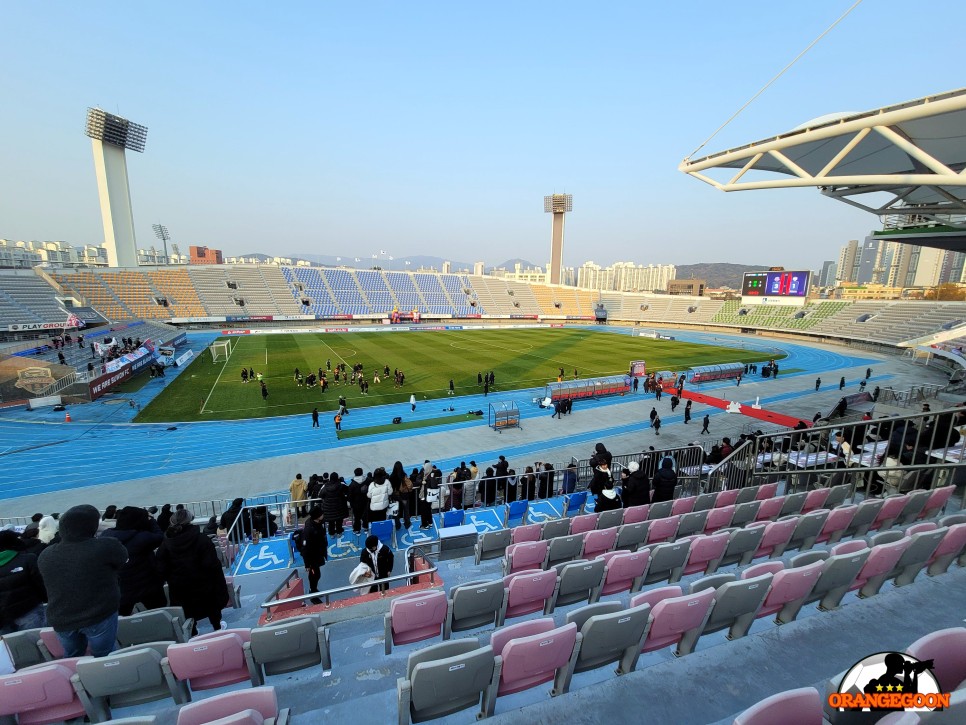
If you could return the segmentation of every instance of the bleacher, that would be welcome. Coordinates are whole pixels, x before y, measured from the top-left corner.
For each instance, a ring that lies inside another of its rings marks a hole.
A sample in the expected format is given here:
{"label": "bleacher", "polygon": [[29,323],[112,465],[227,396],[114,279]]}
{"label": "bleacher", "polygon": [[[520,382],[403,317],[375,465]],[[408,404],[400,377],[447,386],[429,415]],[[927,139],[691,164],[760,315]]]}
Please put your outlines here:
{"label": "bleacher", "polygon": [[63,321],[67,314],[54,296],[54,290],[31,270],[2,270],[0,274],[0,326],[27,323],[46,323]]}

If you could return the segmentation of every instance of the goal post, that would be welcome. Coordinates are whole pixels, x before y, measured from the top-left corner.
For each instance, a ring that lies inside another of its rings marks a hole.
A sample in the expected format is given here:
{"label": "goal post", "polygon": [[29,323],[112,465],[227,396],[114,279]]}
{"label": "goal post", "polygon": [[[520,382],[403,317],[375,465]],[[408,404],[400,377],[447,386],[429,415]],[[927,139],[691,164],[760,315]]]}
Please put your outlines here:
{"label": "goal post", "polygon": [[212,360],[213,363],[226,362],[231,355],[234,346],[232,340],[220,340],[212,343],[209,348]]}

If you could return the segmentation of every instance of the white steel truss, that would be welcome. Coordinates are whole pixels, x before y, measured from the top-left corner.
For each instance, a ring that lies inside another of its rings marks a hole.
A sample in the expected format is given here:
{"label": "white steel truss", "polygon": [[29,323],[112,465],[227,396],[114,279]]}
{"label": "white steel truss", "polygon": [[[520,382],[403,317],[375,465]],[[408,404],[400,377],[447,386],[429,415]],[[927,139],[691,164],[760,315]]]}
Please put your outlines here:
{"label": "white steel truss", "polygon": [[[824,194],[877,215],[910,215],[959,228],[966,228],[966,89],[961,89],[863,113],[820,118],[790,132],[697,159],[684,159],[678,169],[725,192],[732,191],[815,186]],[[883,204],[861,196],[883,193],[889,196]],[[708,175],[720,170],[728,170],[720,181]]]}

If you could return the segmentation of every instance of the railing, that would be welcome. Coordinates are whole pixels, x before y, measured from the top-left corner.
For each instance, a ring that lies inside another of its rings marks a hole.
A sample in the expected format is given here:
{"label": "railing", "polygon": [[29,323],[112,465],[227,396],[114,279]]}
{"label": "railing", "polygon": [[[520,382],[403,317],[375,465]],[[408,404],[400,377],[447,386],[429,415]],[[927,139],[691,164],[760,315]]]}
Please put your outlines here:
{"label": "railing", "polygon": [[[381,597],[386,597],[389,585],[399,581],[408,580],[429,575],[431,583],[435,584],[438,567],[426,553],[424,548],[439,548],[439,542],[433,542],[428,546],[424,544],[410,546],[405,553],[408,571],[403,574],[395,575],[379,579],[368,580],[363,583],[358,583],[276,600],[272,598],[288,586],[291,581],[298,575],[298,571],[294,570],[279,584],[259,606],[266,611],[266,619],[271,621],[273,608],[288,604],[299,603],[304,605],[305,601],[316,598],[323,599],[325,608],[330,606],[332,595],[355,591],[369,587],[387,585],[387,589],[379,591]],[[414,563],[417,556],[429,565],[428,569],[414,570]]]}
{"label": "railing", "polygon": [[906,390],[897,390],[888,386],[882,389],[879,402],[898,407],[909,407],[930,400],[936,399],[945,386],[929,384],[918,384]]}
{"label": "railing", "polygon": [[54,395],[70,387],[78,382],[77,373],[75,372],[70,372],[62,378],[53,382],[36,395],[39,397]]}

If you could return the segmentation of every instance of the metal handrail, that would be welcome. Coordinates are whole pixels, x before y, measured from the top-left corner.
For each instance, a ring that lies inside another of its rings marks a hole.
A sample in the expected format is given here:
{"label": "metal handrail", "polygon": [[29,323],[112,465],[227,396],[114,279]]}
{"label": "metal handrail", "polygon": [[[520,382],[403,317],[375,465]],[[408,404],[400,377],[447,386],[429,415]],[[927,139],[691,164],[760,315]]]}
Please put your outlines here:
{"label": "metal handrail", "polygon": [[[267,611],[266,619],[272,621],[272,608],[282,605],[297,602],[302,603],[306,600],[314,598],[325,598],[324,606],[328,607],[331,603],[330,599],[331,595],[367,587],[429,575],[431,582],[435,582],[435,576],[438,572],[438,568],[423,550],[421,545],[412,545],[405,550],[407,565],[410,560],[410,554],[418,552],[425,561],[431,564],[430,568],[416,572],[411,571],[401,574],[383,578],[370,580],[360,584],[352,584],[329,589],[319,592],[312,592],[284,599],[263,601],[259,606]],[[297,569],[292,572],[269,596],[273,596],[286,586],[293,576],[298,574]],[[380,591],[380,597],[386,597],[386,591]]]}

